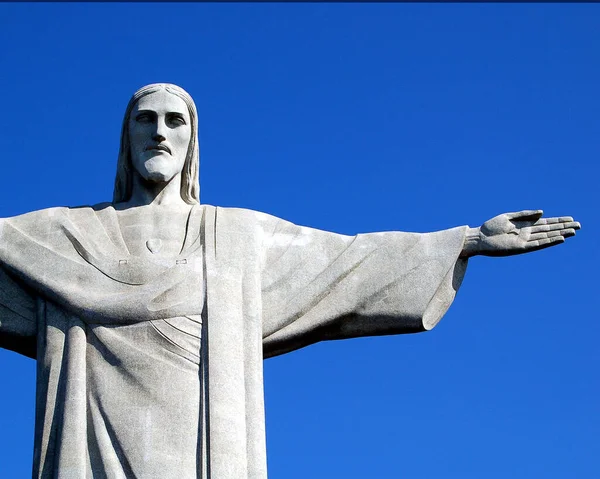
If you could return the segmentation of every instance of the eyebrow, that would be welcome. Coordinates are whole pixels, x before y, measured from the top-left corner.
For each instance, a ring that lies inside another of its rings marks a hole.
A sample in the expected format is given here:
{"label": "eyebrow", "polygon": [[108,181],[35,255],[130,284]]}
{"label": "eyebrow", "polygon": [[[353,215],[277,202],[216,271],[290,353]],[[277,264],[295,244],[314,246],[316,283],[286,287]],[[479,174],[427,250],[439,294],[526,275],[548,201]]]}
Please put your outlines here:
{"label": "eyebrow", "polygon": [[[137,110],[135,113],[136,116],[140,114],[149,114],[147,113],[153,114],[157,114],[156,110],[144,109],[142,110]],[[187,112],[175,111],[167,111],[166,114],[169,115],[179,115],[184,116],[182,117],[188,116]]]}

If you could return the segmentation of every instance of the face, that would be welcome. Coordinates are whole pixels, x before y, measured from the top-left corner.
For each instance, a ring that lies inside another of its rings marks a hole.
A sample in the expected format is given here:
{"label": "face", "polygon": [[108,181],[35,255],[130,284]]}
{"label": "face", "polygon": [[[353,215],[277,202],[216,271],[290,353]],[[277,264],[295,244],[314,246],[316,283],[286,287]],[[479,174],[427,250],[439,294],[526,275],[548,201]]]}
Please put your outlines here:
{"label": "face", "polygon": [[160,90],[140,98],[132,110],[129,120],[129,133],[131,148],[131,156],[133,167],[141,177],[147,181],[157,183],[167,183],[182,172],[191,138],[191,122],[187,106],[181,98],[164,90]]}

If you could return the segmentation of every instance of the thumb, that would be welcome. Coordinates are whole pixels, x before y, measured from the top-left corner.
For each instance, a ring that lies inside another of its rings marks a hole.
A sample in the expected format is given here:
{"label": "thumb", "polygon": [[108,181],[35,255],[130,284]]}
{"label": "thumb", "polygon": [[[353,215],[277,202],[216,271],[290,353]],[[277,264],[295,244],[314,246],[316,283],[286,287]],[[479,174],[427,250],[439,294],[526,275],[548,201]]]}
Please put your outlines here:
{"label": "thumb", "polygon": [[537,221],[543,214],[543,210],[521,210],[523,211],[508,213],[506,214],[509,220],[522,220]]}

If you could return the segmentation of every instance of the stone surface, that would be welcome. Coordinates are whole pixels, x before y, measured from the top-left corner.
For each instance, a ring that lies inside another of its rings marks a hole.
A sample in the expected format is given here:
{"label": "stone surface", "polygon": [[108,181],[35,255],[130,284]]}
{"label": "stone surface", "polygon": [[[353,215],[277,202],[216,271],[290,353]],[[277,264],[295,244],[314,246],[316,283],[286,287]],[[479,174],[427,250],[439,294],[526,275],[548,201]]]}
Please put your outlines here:
{"label": "stone surface", "polygon": [[492,218],[480,228],[461,227],[427,234],[392,232],[346,236],[299,226],[260,212],[199,204],[197,112],[188,93],[173,85],[157,84],[141,88],[131,99],[124,118],[114,198],[111,203],[75,208],[51,208],[0,221],[0,346],[38,359],[38,378],[34,476],[46,478],[135,477],[236,479],[266,477],[262,360],[323,340],[424,331],[434,327],[449,307],[462,280],[468,258],[477,254],[496,256],[522,253],[561,243],[580,226],[569,217],[542,219],[540,210],[509,213]]}

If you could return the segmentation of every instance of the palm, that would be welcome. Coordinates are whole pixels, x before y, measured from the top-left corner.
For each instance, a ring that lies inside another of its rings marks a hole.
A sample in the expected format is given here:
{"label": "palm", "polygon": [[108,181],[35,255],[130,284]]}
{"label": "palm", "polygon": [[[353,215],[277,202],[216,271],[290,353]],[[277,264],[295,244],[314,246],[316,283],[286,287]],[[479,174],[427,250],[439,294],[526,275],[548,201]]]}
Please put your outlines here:
{"label": "palm", "polygon": [[505,256],[519,254],[546,248],[564,242],[565,238],[575,235],[575,231],[580,228],[580,224],[569,217],[541,218],[543,212],[539,210],[527,210],[521,212],[501,214],[485,222],[480,229],[480,253],[489,256]]}

